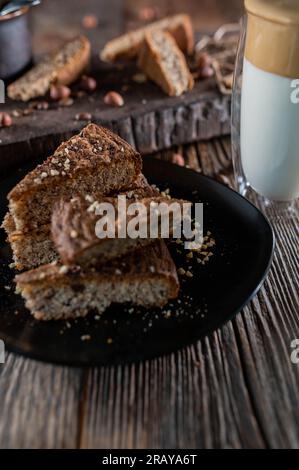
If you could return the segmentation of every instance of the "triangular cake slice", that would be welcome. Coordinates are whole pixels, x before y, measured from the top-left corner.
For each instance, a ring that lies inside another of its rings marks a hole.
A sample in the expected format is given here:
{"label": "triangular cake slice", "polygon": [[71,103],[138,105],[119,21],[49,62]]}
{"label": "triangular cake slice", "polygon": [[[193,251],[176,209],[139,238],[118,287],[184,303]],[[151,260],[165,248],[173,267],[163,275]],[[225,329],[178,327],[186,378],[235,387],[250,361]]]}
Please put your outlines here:
{"label": "triangular cake slice", "polygon": [[[50,263],[59,259],[59,256],[51,237],[51,224],[47,224],[41,225],[35,229],[21,231],[16,229],[13,218],[9,211],[5,217],[2,226],[7,234],[7,240],[10,244],[13,254],[13,259],[16,270],[32,269],[41,265]],[[129,195],[133,194],[142,197],[156,197],[160,194],[157,188],[149,185],[144,175],[140,174],[132,186],[125,194]],[[117,197],[113,193],[110,197]],[[88,198],[92,198],[89,192]]]}
{"label": "triangular cake slice", "polygon": [[104,195],[123,190],[133,185],[141,170],[142,164],[140,155],[126,142],[110,131],[94,124],[90,124],[77,135],[59,146],[55,153],[31,172],[19,183],[15,186],[8,196],[10,213],[13,218],[16,229],[23,232],[37,228],[45,224],[50,224],[51,215],[54,203],[62,197],[70,198],[77,194],[87,194],[100,193]]}
{"label": "triangular cake slice", "polygon": [[193,53],[194,45],[194,32],[190,16],[186,14],[178,14],[173,16],[169,16],[138,29],[127,33],[109,41],[101,52],[100,56],[103,61],[109,61],[113,62],[119,59],[131,59],[137,56],[146,34],[151,32],[155,33],[158,31],[168,31],[173,36],[181,50],[189,54]]}
{"label": "triangular cake slice", "polygon": [[37,320],[54,320],[81,317],[86,316],[91,309],[101,314],[113,303],[128,303],[139,306],[150,307],[163,307],[170,299],[174,299],[178,296],[179,284],[175,265],[163,240],[157,242],[141,252],[135,252],[119,261],[112,262],[98,269],[93,268],[88,270],[84,270],[78,267],[70,268],[53,264],[46,265],[31,271],[16,276],[17,290],[25,299],[27,307]]}
{"label": "triangular cake slice", "polygon": [[[167,232],[162,236],[171,238],[175,229],[181,227],[183,210],[182,209],[183,201],[159,195],[153,197],[150,193],[147,195],[137,190],[121,194],[125,197],[119,203],[119,198],[95,198],[79,196],[69,201],[61,200],[54,209],[52,217],[52,239],[63,263],[67,265],[98,266],[118,257],[123,256],[142,247],[145,247],[155,242],[157,238],[161,238],[161,214],[168,218]],[[102,233],[103,239],[96,230],[100,217],[97,212],[101,204],[109,204],[112,213],[105,215],[105,231],[107,226],[112,227],[113,231],[109,237],[106,233]],[[137,230],[131,237],[128,231],[130,227]],[[138,213],[138,222],[136,218]]]}
{"label": "triangular cake slice", "polygon": [[174,39],[169,33],[161,31],[157,31],[153,33],[147,33],[139,54],[138,64],[142,71],[159,86],[170,96],[179,96],[188,90],[192,89],[194,85],[194,81],[189,69],[184,55],[177,45]]}
{"label": "triangular cake slice", "polygon": [[7,87],[8,95],[11,99],[25,101],[44,95],[48,92],[52,84],[68,85],[78,79],[89,63],[90,55],[90,45],[89,41],[86,37],[82,36],[67,42],[60,50],[46,58],[36,65],[24,75],[12,84]]}

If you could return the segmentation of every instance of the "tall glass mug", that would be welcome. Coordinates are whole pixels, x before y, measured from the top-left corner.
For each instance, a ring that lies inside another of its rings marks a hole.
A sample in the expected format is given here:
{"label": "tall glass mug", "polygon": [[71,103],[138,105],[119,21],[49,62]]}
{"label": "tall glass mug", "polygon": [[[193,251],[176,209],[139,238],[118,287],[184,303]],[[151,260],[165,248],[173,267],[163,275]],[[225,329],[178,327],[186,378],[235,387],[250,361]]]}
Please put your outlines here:
{"label": "tall glass mug", "polygon": [[294,202],[299,196],[299,0],[245,0],[246,15],[243,19],[242,30],[239,45],[235,72],[232,109],[232,144],[234,168],[238,190],[246,197],[255,196],[267,207],[271,206],[285,210],[294,210],[295,206]]}

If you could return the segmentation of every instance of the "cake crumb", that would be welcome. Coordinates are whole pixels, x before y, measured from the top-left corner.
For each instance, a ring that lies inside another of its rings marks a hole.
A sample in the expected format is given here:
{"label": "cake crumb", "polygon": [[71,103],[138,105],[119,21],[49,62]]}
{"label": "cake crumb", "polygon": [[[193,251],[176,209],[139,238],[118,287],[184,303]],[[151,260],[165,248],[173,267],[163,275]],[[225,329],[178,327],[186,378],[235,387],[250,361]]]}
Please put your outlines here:
{"label": "cake crumb", "polygon": [[68,271],[68,267],[64,265],[60,267],[59,272],[59,273],[64,274],[66,274]]}

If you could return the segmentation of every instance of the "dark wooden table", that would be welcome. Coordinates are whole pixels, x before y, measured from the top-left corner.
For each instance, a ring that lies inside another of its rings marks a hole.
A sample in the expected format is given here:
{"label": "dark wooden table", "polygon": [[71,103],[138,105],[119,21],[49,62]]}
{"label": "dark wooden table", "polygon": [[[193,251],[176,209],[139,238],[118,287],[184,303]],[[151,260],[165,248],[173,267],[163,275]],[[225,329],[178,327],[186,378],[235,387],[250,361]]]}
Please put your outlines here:
{"label": "dark wooden table", "polygon": [[[232,321],[203,341],[170,356],[127,367],[78,369],[43,364],[7,353],[6,364],[0,367],[0,448],[229,448],[299,448],[299,409],[298,402],[299,368],[291,363],[291,341],[299,336],[298,253],[299,241],[298,218],[283,220],[274,214],[272,220],[277,239],[277,246],[271,271],[263,287],[251,303]],[[64,8],[61,15],[57,14],[58,0],[46,1],[41,10],[35,13],[36,50],[41,53],[49,42],[56,42],[55,28],[61,28],[58,34],[65,34],[65,23],[77,31],[83,12],[98,12],[103,30],[98,39],[100,47],[103,40],[136,23],[138,8],[148,2],[128,0],[121,2],[114,0],[72,2],[71,12]],[[205,141],[180,149],[190,167],[214,177],[226,169],[232,182],[230,138]],[[184,2],[184,9],[192,12],[197,28],[210,29],[228,21],[236,20],[241,10],[241,1],[188,0]],[[180,10],[182,1],[155,1],[163,13]],[[170,159],[171,151],[158,154],[157,158]],[[76,4],[82,7],[80,15]]]}

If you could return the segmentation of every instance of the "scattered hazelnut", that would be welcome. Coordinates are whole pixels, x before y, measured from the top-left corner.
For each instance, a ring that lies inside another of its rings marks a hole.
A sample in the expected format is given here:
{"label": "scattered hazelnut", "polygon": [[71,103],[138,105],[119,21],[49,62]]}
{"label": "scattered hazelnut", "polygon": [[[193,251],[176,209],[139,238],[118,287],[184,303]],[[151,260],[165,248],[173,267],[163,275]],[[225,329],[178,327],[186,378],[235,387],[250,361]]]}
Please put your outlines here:
{"label": "scattered hazelnut", "polygon": [[13,122],[11,117],[8,113],[4,112],[3,112],[1,113],[0,114],[0,127],[9,127],[11,126]]}
{"label": "scattered hazelnut", "polygon": [[212,59],[211,57],[208,53],[204,52],[200,54],[199,54],[197,58],[197,64],[199,72],[199,77],[202,78],[209,78],[213,76],[214,74],[214,70],[212,66]]}
{"label": "scattered hazelnut", "polygon": [[88,14],[83,17],[82,22],[83,27],[87,29],[93,29],[97,27],[98,23],[98,19],[95,15],[91,14]]}
{"label": "scattered hazelnut", "polygon": [[182,155],[178,153],[174,153],[172,156],[171,162],[180,166],[185,166],[185,162],[183,157]]}
{"label": "scattered hazelnut", "polygon": [[83,75],[80,82],[80,88],[81,88],[86,91],[90,92],[94,91],[97,87],[97,81],[92,77],[85,75]]}
{"label": "scattered hazelnut", "polygon": [[211,57],[208,53],[204,52],[201,52],[197,57],[197,64],[200,69],[204,68],[205,67],[210,66],[212,65],[212,61]]}
{"label": "scattered hazelnut", "polygon": [[92,117],[93,116],[89,113],[87,112],[84,112],[76,114],[75,119],[78,121],[91,121]]}
{"label": "scattered hazelnut", "polygon": [[66,86],[62,85],[52,85],[50,89],[50,96],[53,101],[57,101],[68,98],[70,96],[71,92],[70,88]]}
{"label": "scattered hazelnut", "polygon": [[124,104],[124,100],[122,96],[118,93],[113,91],[109,91],[104,97],[104,103],[111,106],[118,107],[122,107]]}
{"label": "scattered hazelnut", "polygon": [[210,66],[209,66],[202,68],[200,71],[200,78],[209,78],[213,76],[214,76],[214,69]]}

